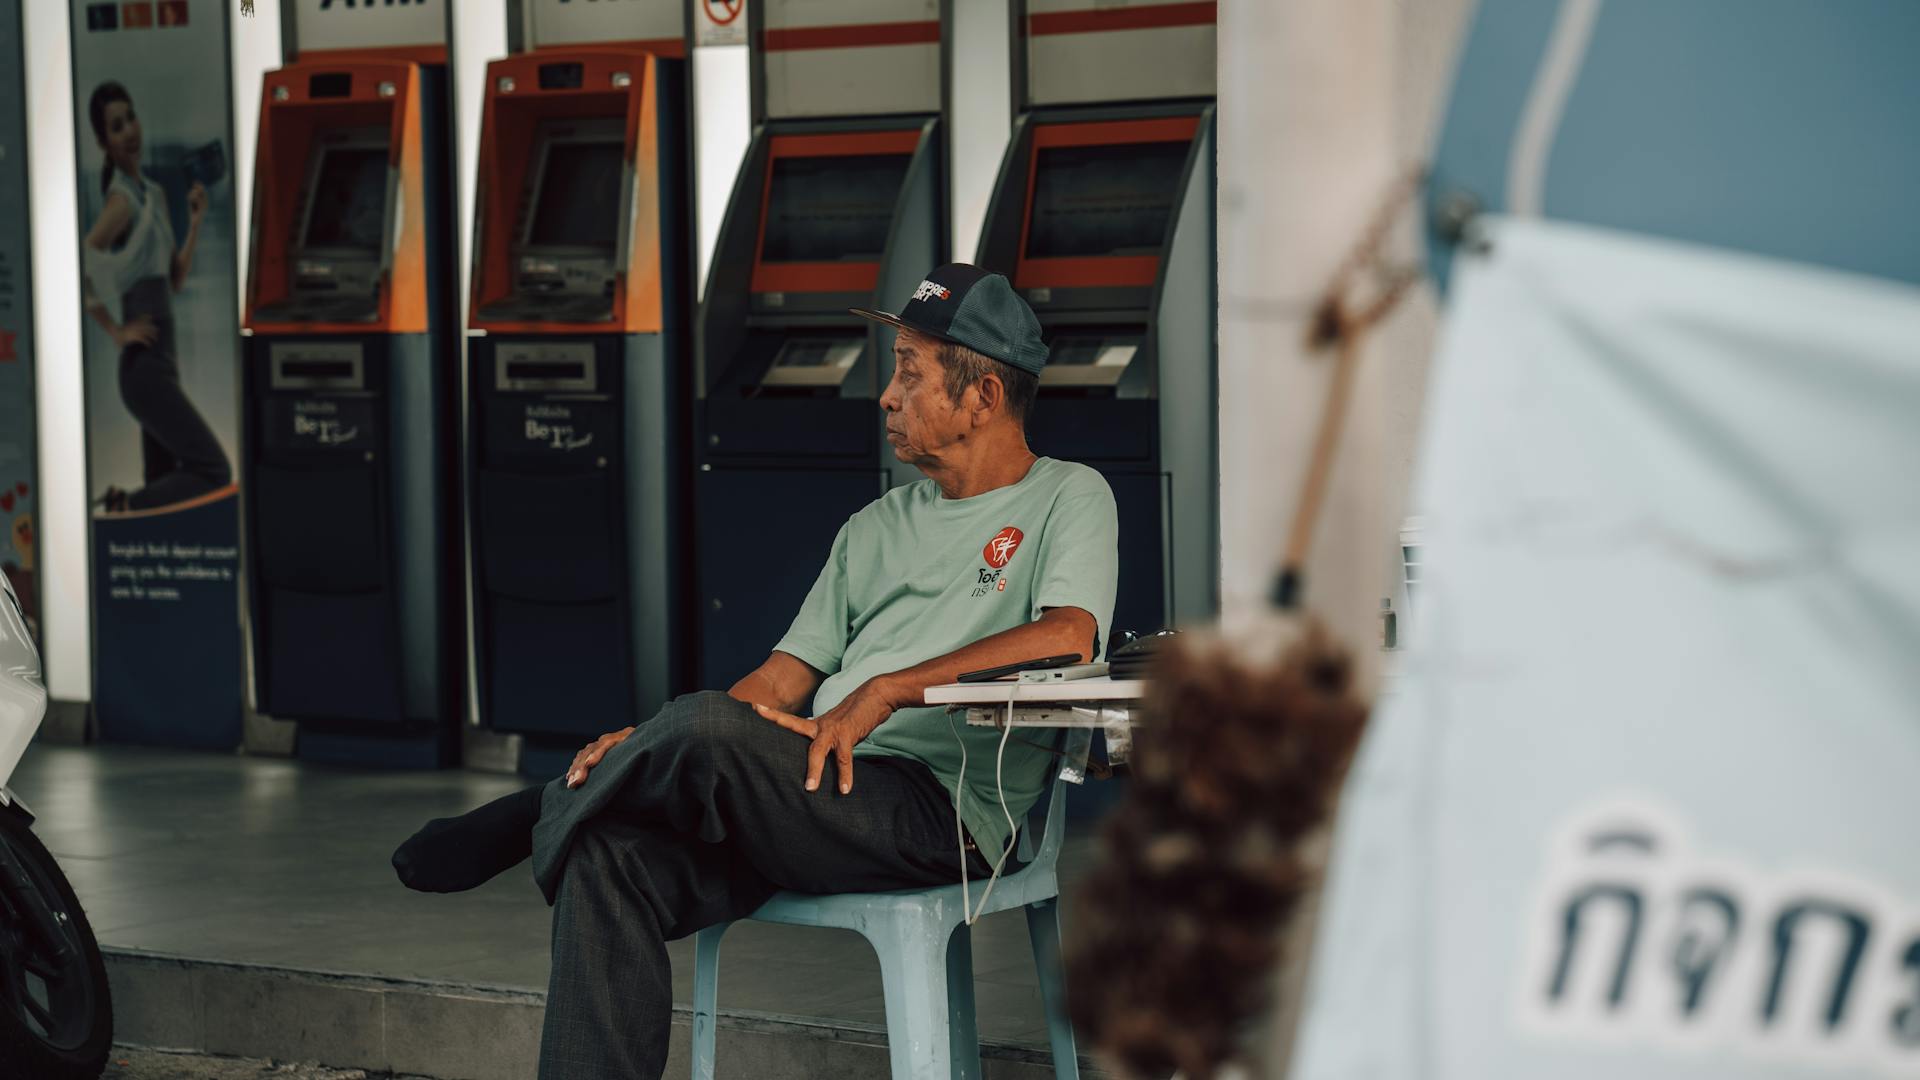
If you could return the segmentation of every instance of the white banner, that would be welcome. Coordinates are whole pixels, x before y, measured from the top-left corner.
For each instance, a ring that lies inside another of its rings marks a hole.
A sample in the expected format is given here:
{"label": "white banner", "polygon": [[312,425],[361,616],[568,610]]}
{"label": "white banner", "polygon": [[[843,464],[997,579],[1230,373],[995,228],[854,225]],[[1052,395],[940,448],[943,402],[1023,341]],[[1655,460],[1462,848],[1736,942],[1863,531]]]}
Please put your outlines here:
{"label": "white banner", "polygon": [[624,41],[680,40],[684,38],[686,7],[682,0],[522,0],[526,6],[529,47],[536,48],[563,45]]}
{"label": "white banner", "polygon": [[301,51],[407,46],[442,46],[447,42],[449,0],[293,0],[297,47]]}
{"label": "white banner", "polygon": [[1712,1080],[1920,1075],[1920,623],[1920,288],[1571,225],[1501,220],[1488,228],[1489,252],[1461,257],[1435,381],[1416,500],[1425,522],[1425,572],[1399,691],[1382,705],[1347,788],[1294,1077],[1304,1080],[1548,1078],[1556,1080]]}

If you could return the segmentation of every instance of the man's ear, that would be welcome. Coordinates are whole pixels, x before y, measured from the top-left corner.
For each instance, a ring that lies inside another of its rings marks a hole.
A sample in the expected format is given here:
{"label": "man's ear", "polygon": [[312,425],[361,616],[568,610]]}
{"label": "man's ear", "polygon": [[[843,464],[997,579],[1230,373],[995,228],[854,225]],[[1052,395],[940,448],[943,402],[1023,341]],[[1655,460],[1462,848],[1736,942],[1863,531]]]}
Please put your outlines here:
{"label": "man's ear", "polygon": [[984,424],[992,415],[1004,409],[1006,398],[1005,385],[996,374],[988,373],[977,381],[972,389],[977,393],[979,403],[975,415],[975,427]]}

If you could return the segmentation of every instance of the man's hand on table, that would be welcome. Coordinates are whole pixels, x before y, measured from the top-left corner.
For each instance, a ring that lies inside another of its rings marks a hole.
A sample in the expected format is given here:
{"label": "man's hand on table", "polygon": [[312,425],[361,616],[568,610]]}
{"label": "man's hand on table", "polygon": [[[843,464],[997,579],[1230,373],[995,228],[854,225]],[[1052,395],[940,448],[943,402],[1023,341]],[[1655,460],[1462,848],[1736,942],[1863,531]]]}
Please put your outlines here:
{"label": "man's hand on table", "polygon": [[760,704],[753,705],[757,713],[782,727],[811,739],[805,785],[807,791],[817,790],[829,753],[836,758],[840,794],[850,793],[853,780],[853,747],[865,738],[892,714],[903,702],[878,678],[866,682],[830,711],[817,717],[804,718]]}
{"label": "man's hand on table", "polygon": [[570,789],[578,788],[585,782],[589,771],[598,764],[608,751],[631,735],[635,729],[630,726],[618,731],[603,735],[577,753],[566,774],[566,786]]}

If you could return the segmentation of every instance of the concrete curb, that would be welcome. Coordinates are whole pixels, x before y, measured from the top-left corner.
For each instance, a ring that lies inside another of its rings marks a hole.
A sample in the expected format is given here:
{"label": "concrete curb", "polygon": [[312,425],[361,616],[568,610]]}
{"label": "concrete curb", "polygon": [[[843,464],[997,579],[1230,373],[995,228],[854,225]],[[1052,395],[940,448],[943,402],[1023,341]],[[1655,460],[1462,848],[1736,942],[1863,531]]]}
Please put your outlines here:
{"label": "concrete curb", "polygon": [[[545,994],[495,986],[387,978],[189,958],[110,947],[104,950],[114,1005],[116,1042],[136,1046],[429,1076],[442,1080],[524,1080],[535,1075]],[[737,1077],[823,1077],[882,1080],[890,1076],[885,1033],[881,1028],[816,1019],[723,1010],[718,1017],[717,1073]],[[984,1080],[1039,1080],[1053,1075],[1050,1052],[1043,1046],[982,1042]],[[690,1076],[691,1008],[676,1006],[666,1078]],[[1110,1076],[1082,1058],[1081,1075],[1096,1080]]]}

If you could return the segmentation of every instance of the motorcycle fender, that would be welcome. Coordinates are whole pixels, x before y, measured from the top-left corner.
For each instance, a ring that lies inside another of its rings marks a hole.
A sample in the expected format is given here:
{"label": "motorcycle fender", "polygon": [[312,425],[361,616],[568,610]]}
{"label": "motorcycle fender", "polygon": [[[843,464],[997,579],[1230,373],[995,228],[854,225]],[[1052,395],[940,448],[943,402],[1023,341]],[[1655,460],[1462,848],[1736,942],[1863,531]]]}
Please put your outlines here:
{"label": "motorcycle fender", "polygon": [[35,816],[23,801],[5,785],[0,785],[0,811],[9,811],[20,814],[29,825],[35,820]]}

